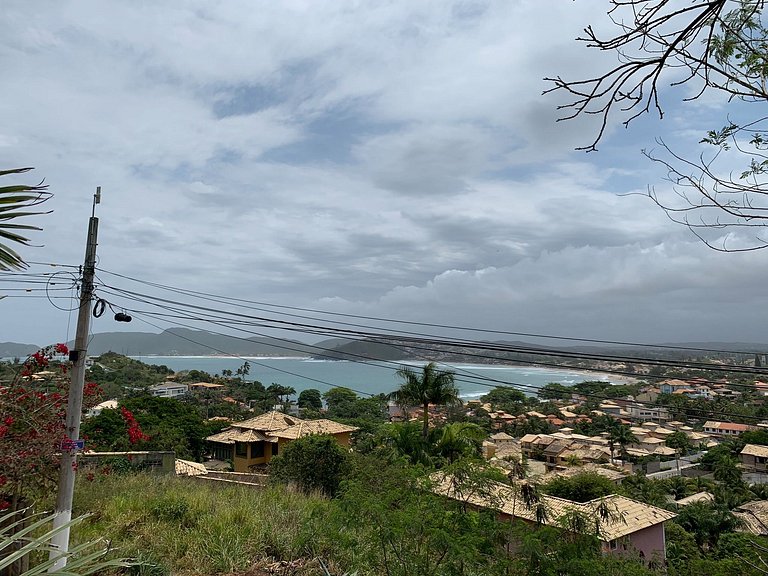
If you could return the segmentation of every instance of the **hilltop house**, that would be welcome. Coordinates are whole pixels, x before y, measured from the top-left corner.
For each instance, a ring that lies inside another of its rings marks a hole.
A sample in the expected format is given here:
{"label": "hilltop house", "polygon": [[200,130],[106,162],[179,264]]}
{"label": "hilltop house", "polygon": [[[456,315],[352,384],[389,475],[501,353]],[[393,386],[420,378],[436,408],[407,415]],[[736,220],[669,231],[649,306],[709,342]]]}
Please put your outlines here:
{"label": "hilltop house", "polygon": [[357,428],[325,419],[313,420],[304,420],[278,412],[273,411],[232,425],[228,428],[205,439],[210,443],[213,456],[217,460],[233,461],[234,472],[248,472],[251,466],[267,464],[275,456],[279,454],[281,448],[291,441],[309,435],[332,435],[341,446],[349,446],[351,435]]}
{"label": "hilltop house", "polygon": [[169,381],[159,384],[148,387],[149,393],[153,396],[159,397],[174,398],[180,397],[185,395],[188,393],[189,389],[188,385]]}
{"label": "hilltop house", "polygon": [[[608,511],[611,518],[600,521],[600,528],[596,536],[601,543],[603,553],[619,555],[637,554],[647,562],[653,562],[662,565],[666,559],[664,523],[675,517],[675,513],[615,494],[582,503],[551,496],[541,496],[538,505],[529,507],[522,503],[516,487],[494,482],[480,492],[468,488],[464,493],[451,476],[438,473],[433,478],[436,483],[433,489],[437,494],[479,507],[498,511],[500,518],[506,520],[520,520],[533,526],[539,524],[561,528],[563,518],[575,514],[594,520],[601,516],[601,510]],[[594,522],[585,522],[589,526],[594,526]]]}

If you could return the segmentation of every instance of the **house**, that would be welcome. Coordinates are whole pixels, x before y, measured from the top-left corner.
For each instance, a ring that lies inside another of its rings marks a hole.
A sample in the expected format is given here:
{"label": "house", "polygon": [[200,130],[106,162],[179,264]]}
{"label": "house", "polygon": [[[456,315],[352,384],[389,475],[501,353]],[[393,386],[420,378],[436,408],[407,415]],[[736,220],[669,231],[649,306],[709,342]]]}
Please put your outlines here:
{"label": "house", "polygon": [[704,424],[703,429],[705,433],[721,437],[735,437],[741,435],[743,432],[756,429],[755,427],[747,425],[728,422],[710,421],[706,421]]}
{"label": "house", "polygon": [[[520,520],[532,526],[540,524],[561,528],[563,518],[576,513],[587,519],[595,520],[601,517],[600,510],[608,510],[613,518],[601,522],[599,532],[596,536],[602,544],[603,553],[616,555],[637,554],[647,562],[652,561],[662,564],[666,559],[664,523],[676,517],[675,513],[616,494],[581,503],[551,496],[541,496],[538,505],[529,507],[522,503],[519,494],[519,487],[494,482],[480,493],[470,488],[465,491],[451,476],[438,473],[433,476],[435,493],[481,508],[496,510],[502,520]],[[585,524],[594,527],[594,521]]]}
{"label": "house", "polygon": [[100,403],[94,406],[87,411],[86,417],[92,417],[100,415],[103,410],[107,409],[116,410],[118,407],[118,400],[108,400]]}
{"label": "house", "polygon": [[158,397],[175,398],[183,396],[187,394],[189,389],[188,385],[172,382],[165,382],[165,383],[154,385],[149,387],[148,390],[151,395]]}
{"label": "house", "polygon": [[768,471],[768,446],[750,444],[746,444],[739,455],[740,460],[743,467],[746,472],[764,472]]}
{"label": "house", "polygon": [[699,502],[709,503],[714,502],[714,497],[711,493],[704,491],[697,493],[692,495],[675,501],[673,502],[679,507],[684,507],[691,504]]}
{"label": "house", "polygon": [[234,424],[223,431],[205,438],[210,444],[213,457],[218,460],[233,461],[234,472],[248,472],[251,467],[269,463],[273,456],[278,455],[282,447],[295,439],[310,435],[332,435],[341,446],[350,446],[351,433],[358,429],[326,419],[312,420],[304,420],[278,412],[274,411]]}
{"label": "house", "polygon": [[669,421],[670,417],[669,410],[664,407],[660,407],[637,404],[633,404],[628,407],[628,411],[631,418],[635,420],[657,422],[661,423]]}
{"label": "house", "polygon": [[670,379],[662,382],[659,385],[660,392],[663,394],[674,394],[676,390],[683,389],[688,389],[692,386],[687,382],[682,380],[676,379]]}

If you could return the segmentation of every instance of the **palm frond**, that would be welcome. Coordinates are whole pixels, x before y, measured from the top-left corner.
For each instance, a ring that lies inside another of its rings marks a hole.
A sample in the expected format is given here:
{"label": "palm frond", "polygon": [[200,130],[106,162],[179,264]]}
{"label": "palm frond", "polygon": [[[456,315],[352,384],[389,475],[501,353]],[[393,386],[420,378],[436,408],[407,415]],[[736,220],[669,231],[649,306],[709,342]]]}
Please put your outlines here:
{"label": "palm frond", "polygon": [[[24,509],[12,512],[0,513],[0,574],[27,555],[42,552],[45,556],[54,549],[51,543],[54,536],[61,531],[83,521],[87,516],[81,516],[57,528],[46,528],[52,521],[54,515],[34,515],[25,527]],[[51,570],[59,558],[49,558],[41,561],[18,576],[35,576],[43,574],[82,576],[100,573],[109,568],[126,567],[133,564],[123,559],[104,559],[109,550],[102,539],[77,545],[69,549],[64,555],[67,560],[67,566],[59,570]]]}
{"label": "palm frond", "polygon": [[[51,193],[47,191],[48,186],[41,181],[38,185],[30,185],[18,184],[0,187],[0,241],[0,271],[26,268],[26,264],[20,255],[3,242],[12,242],[26,246],[30,246],[30,241],[27,237],[10,230],[40,230],[40,228],[32,225],[13,223],[7,221],[32,216],[36,216],[49,213],[51,211],[30,211],[29,209],[38,206],[46,201],[51,197]],[[28,167],[5,170],[0,170],[0,176],[16,175],[25,173],[33,169]]]}

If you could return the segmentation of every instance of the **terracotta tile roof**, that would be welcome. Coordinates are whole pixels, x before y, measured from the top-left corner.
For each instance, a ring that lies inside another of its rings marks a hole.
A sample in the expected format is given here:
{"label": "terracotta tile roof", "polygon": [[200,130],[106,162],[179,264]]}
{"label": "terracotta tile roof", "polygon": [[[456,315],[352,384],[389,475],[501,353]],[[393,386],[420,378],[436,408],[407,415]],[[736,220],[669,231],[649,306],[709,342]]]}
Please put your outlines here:
{"label": "terracotta tile roof", "polygon": [[710,502],[714,501],[714,496],[708,492],[703,491],[681,499],[674,502],[679,506],[686,506],[693,503],[698,502]]}
{"label": "terracotta tile roof", "polygon": [[740,453],[740,454],[761,457],[768,457],[768,446],[756,445],[750,444],[746,444]]}
{"label": "terracotta tile roof", "polygon": [[[613,522],[607,521],[601,527],[600,540],[607,542],[664,522],[678,516],[674,513],[618,495],[612,495],[582,503],[544,495],[540,501],[546,511],[545,525],[559,527],[558,520],[570,512],[579,512],[590,518],[596,517],[600,506],[605,504],[610,511],[615,513],[621,518]],[[518,487],[493,482],[488,492],[463,494],[455,486],[452,477],[438,473],[432,476],[436,483],[433,489],[438,494],[478,506],[497,510],[509,516],[524,519],[532,522],[536,522],[536,510],[523,504],[517,493]]]}
{"label": "terracotta tile roof", "polygon": [[177,475],[190,476],[196,476],[207,475],[208,471],[202,463],[195,462],[177,459],[175,461],[175,472]]}
{"label": "terracotta tile roof", "polygon": [[728,422],[708,421],[704,425],[704,429],[709,428],[717,430],[727,430],[743,432],[752,429],[752,427],[744,424],[740,424]]}
{"label": "terracotta tile roof", "polygon": [[234,427],[243,428],[267,432],[284,429],[291,426],[304,422],[303,420],[277,411],[272,411],[241,422],[232,423]]}
{"label": "terracotta tile roof", "polygon": [[276,439],[269,436],[259,431],[255,430],[242,429],[234,427],[231,427],[216,434],[206,437],[207,441],[229,444],[237,442],[254,442],[258,441],[271,442],[276,442]]}
{"label": "terracotta tile roof", "polygon": [[748,532],[757,535],[768,535],[768,501],[764,500],[748,502],[737,508],[734,515],[742,521],[742,525],[737,531]]}
{"label": "terracotta tile roof", "polygon": [[294,439],[315,434],[339,434],[358,430],[358,427],[348,426],[331,420],[321,419],[316,420],[309,420],[303,421],[296,425],[280,430],[270,432],[270,436],[287,439]]}
{"label": "terracotta tile roof", "polygon": [[189,384],[189,388],[197,388],[216,389],[222,388],[226,387],[222,384],[211,383],[205,382],[197,382],[199,383]]}

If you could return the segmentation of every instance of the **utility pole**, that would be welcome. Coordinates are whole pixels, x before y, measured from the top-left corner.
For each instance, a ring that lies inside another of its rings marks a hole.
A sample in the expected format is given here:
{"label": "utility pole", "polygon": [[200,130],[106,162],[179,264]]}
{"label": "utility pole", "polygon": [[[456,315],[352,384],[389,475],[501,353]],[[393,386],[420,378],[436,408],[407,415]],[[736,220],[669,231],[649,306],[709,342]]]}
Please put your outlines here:
{"label": "utility pole", "polygon": [[70,361],[72,361],[71,376],[66,415],[66,439],[62,442],[61,449],[60,471],[53,529],[61,529],[51,540],[52,549],[49,555],[50,559],[57,559],[49,571],[60,570],[66,566],[69,543],[70,529],[68,525],[71,520],[75,478],[77,466],[77,455],[83,399],[87,349],[95,269],[98,227],[98,220],[95,216],[95,206],[100,203],[101,187],[97,187],[93,202],[92,215],[89,221],[89,225],[84,264],[82,271],[78,320],[74,348],[70,352]]}

